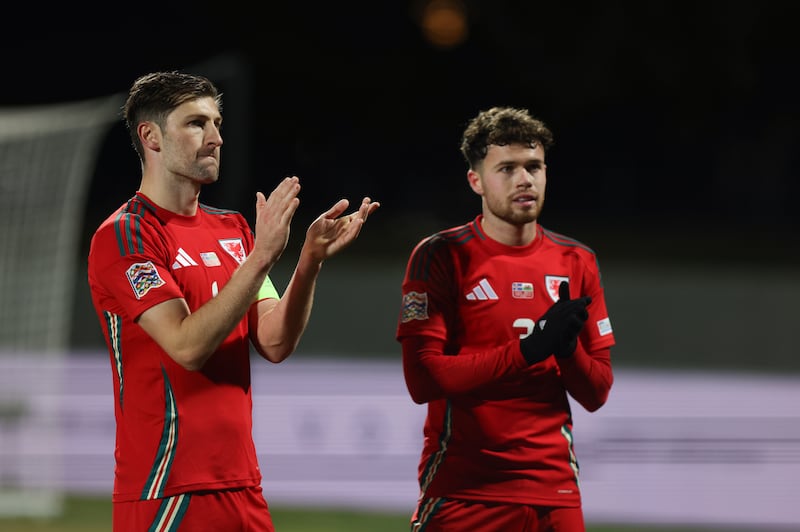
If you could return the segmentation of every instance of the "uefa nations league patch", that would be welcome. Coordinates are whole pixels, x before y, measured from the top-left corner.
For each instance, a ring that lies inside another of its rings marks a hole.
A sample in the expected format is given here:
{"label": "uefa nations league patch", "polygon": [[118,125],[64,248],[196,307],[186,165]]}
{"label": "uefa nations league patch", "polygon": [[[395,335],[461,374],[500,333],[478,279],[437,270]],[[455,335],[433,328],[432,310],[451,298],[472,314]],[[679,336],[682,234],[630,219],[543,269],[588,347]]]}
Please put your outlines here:
{"label": "uefa nations league patch", "polygon": [[144,263],[137,263],[130,266],[126,272],[126,275],[133,289],[135,295],[138,300],[145,296],[150,289],[159,287],[164,285],[165,281],[161,278],[155,266],[152,262],[148,261]]}
{"label": "uefa nations league patch", "polygon": [[428,300],[427,293],[421,293],[412,291],[403,295],[401,319],[402,323],[405,323],[414,320],[427,320],[428,318],[427,308],[428,304]]}

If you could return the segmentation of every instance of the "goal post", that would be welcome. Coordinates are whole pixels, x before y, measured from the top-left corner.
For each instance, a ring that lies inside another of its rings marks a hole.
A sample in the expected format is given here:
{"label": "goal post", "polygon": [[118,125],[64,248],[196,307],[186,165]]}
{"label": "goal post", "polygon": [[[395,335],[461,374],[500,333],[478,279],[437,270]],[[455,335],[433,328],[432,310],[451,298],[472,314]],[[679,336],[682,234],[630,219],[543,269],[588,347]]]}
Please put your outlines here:
{"label": "goal post", "polygon": [[[67,373],[75,371],[76,357],[72,356],[78,346],[107,355],[94,312],[86,283],[86,239],[97,227],[85,226],[96,178],[109,179],[119,178],[119,160],[113,160],[114,168],[104,168],[107,143],[123,126],[122,110],[128,91],[85,100],[26,106],[0,106],[0,517],[19,515],[46,516],[61,513],[64,495],[82,487],[66,483],[65,470],[82,465],[87,450],[69,448],[60,436],[75,428],[63,415],[65,403],[82,400],[67,384]],[[237,210],[243,204],[252,209],[252,194],[245,194],[250,177],[252,77],[250,64],[237,54],[222,54],[195,65],[188,70],[211,78],[225,94],[226,146],[223,166],[225,187],[213,189],[220,204]],[[109,494],[113,483],[113,467],[108,467]],[[94,339],[84,347],[77,339],[90,336]],[[115,208],[132,193],[112,201]],[[110,398],[108,415],[114,416]]]}
{"label": "goal post", "polygon": [[0,515],[52,515],[61,512],[62,453],[59,445],[58,392],[63,374],[64,359],[69,350],[71,315],[81,250],[81,235],[89,188],[102,143],[111,126],[119,120],[123,99],[120,94],[84,101],[0,109]]}
{"label": "goal post", "polygon": [[119,95],[81,102],[0,110],[0,251],[0,292],[3,302],[0,308],[0,346],[6,350],[62,351],[68,347],[70,322],[68,316],[72,302],[85,206],[89,185],[102,141],[112,124],[117,121],[123,100]]}

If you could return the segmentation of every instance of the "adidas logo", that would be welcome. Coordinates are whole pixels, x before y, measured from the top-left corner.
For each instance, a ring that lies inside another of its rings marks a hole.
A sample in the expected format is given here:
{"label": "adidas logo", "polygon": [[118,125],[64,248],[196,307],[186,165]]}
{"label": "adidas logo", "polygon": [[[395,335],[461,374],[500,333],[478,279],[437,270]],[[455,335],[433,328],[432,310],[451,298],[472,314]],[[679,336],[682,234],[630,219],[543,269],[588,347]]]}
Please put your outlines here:
{"label": "adidas logo", "polygon": [[172,269],[175,270],[179,269],[183,267],[194,266],[199,266],[182,248],[179,248],[176,256],[175,261],[172,265]]}
{"label": "adidas logo", "polygon": [[490,284],[487,279],[483,278],[472,290],[466,294],[466,299],[471,301],[476,300],[498,300],[499,298]]}

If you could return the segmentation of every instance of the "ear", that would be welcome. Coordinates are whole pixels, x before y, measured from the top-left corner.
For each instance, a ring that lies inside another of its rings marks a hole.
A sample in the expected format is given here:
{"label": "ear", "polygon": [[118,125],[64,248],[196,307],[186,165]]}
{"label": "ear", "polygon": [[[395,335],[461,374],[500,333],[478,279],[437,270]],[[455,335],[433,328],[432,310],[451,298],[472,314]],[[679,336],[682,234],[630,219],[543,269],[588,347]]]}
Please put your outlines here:
{"label": "ear", "polygon": [[155,151],[160,151],[161,137],[161,132],[159,127],[153,122],[149,121],[145,121],[140,123],[137,128],[137,132],[142,145],[147,149]]}
{"label": "ear", "polygon": [[482,196],[483,192],[481,177],[479,173],[471,169],[467,173],[467,179],[470,186],[475,193]]}

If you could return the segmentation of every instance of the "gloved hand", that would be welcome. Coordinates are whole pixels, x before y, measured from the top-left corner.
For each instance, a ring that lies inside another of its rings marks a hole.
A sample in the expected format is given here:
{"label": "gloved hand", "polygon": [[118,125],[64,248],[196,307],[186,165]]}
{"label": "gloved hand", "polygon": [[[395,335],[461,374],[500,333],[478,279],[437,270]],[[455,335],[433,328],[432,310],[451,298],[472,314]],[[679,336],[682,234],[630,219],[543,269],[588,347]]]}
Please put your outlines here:
{"label": "gloved hand", "polygon": [[587,305],[591,302],[591,298],[586,296],[575,299],[570,299],[568,282],[564,281],[559,285],[559,300],[552,305],[536,322],[533,331],[526,337],[520,340],[521,351],[529,365],[539,362],[553,354],[560,358],[572,357],[576,348],[578,335],[588,317]]}

